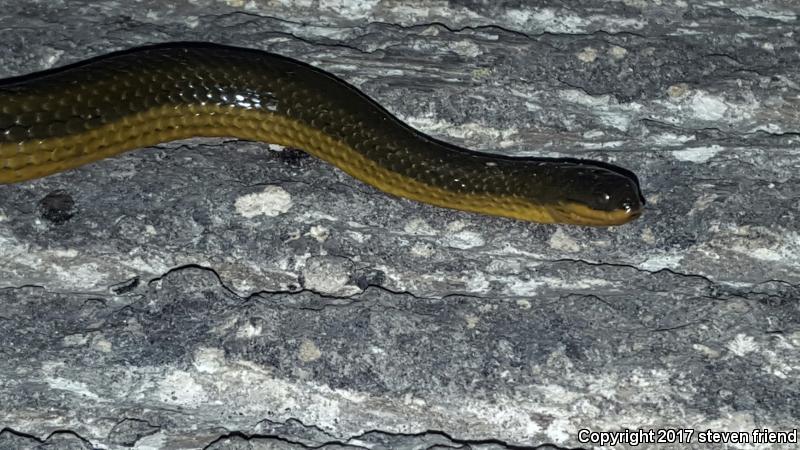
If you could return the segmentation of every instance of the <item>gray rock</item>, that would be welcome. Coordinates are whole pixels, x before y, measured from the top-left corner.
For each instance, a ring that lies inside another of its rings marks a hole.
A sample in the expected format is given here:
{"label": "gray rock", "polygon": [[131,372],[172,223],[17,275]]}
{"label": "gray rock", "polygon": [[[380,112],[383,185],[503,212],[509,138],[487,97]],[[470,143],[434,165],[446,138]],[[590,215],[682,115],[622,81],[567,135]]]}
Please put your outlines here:
{"label": "gray rock", "polygon": [[[799,235],[800,47],[797,37],[799,7],[793,1],[582,1],[506,2],[261,1],[0,2],[0,78],[62,65],[114,50],[163,41],[200,40],[265,49],[309,62],[350,81],[415,128],[458,145],[504,154],[584,157],[620,164],[638,174],[648,203],[642,219],[611,229],[538,225],[441,209],[387,196],[300,152],[233,140],[193,139],[135,152],[36,181],[0,187],[0,448],[556,448],[594,448],[579,431],[678,430],[692,445],[641,445],[635,448],[704,448],[702,431],[794,430],[800,413],[800,239]],[[795,448],[790,443],[756,448]]]}

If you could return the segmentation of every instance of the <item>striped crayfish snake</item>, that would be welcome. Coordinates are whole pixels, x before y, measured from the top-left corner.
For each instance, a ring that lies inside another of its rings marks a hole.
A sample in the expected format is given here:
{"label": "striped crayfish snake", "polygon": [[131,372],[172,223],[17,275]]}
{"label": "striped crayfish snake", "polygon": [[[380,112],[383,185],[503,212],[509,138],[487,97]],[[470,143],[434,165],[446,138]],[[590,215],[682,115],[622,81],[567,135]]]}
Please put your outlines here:
{"label": "striped crayfish snake", "polygon": [[57,69],[0,82],[0,184],[21,182],[70,169],[129,150],[192,137],[228,137],[267,142],[302,149],[362,181],[391,194],[443,207],[537,222],[603,226],[623,224],[639,216],[644,203],[635,175],[610,164],[571,159],[512,158],[467,150],[430,137],[412,129],[354,87],[328,73],[292,59],[260,51],[211,44],[177,43],[138,48],[108,55]]}

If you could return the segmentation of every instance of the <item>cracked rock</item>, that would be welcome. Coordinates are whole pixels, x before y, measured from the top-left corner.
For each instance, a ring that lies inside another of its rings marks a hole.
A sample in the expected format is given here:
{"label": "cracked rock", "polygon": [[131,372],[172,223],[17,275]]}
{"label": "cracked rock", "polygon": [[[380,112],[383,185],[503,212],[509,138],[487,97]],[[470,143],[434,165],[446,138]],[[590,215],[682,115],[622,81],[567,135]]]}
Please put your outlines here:
{"label": "cracked rock", "polygon": [[[442,209],[388,196],[297,150],[232,139],[196,138],[142,149],[42,179],[0,187],[0,448],[481,448],[595,448],[579,432],[627,429],[792,430],[800,414],[800,230],[799,211],[800,84],[797,4],[780,0],[659,1],[587,2],[572,0],[530,2],[262,1],[89,1],[49,2],[0,0],[0,78],[61,66],[114,50],[165,41],[207,41],[269,50],[310,63],[348,81],[419,131],[466,148],[512,156],[546,156],[596,159],[622,166],[638,174],[647,203],[643,216],[628,225],[606,229],[533,224]],[[756,444],[728,444],[731,449],[751,449]],[[695,440],[681,448],[708,448]],[[667,448],[646,442],[636,448]]]}
{"label": "cracked rock", "polygon": [[157,433],[161,427],[151,425],[146,420],[132,419],[125,419],[112,428],[108,438],[111,443],[124,446],[133,446],[142,438]]}

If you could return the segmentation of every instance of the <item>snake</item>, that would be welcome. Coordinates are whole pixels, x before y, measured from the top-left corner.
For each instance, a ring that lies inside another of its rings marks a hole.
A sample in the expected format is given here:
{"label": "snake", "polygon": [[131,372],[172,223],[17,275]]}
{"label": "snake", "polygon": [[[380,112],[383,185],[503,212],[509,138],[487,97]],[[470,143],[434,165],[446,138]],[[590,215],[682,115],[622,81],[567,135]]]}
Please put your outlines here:
{"label": "snake", "polygon": [[0,80],[0,184],[19,183],[61,172],[135,149],[193,137],[223,137],[276,144],[305,151],[385,193],[441,207],[532,222],[600,226],[622,225],[640,216],[645,202],[637,178],[632,172],[611,164],[586,159],[515,157],[471,150],[437,139],[412,128],[354,86],[332,74],[303,62],[262,50],[195,42],[174,42],[122,50],[54,69]]}

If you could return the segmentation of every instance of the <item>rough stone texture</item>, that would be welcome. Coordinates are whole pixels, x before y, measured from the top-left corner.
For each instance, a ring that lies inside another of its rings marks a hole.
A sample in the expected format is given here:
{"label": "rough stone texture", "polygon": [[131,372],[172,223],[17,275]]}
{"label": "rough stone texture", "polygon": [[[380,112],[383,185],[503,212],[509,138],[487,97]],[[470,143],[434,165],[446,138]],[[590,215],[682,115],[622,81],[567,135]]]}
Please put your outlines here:
{"label": "rough stone texture", "polygon": [[[353,0],[241,1],[1,1],[0,77],[18,75],[141,44],[179,40],[203,40],[266,49],[310,62],[349,80],[412,125],[439,138],[476,149],[515,155],[569,155],[613,161],[638,173],[648,202],[645,216],[630,225],[609,229],[537,225],[440,209],[386,196],[303,154],[248,142],[202,139],[166,144],[33,182],[0,188],[0,448],[419,448],[588,448],[577,431],[663,428],[725,431],[796,428],[800,414],[800,195],[800,58],[796,1],[669,0],[498,2]],[[680,448],[686,446],[646,445],[637,448]]]}

